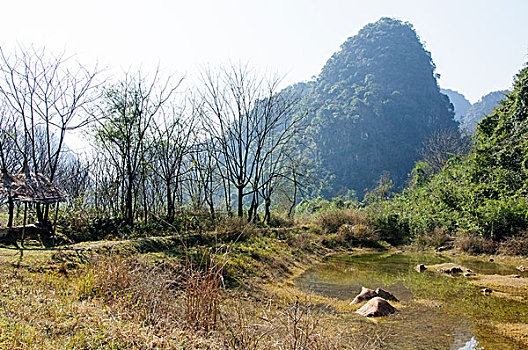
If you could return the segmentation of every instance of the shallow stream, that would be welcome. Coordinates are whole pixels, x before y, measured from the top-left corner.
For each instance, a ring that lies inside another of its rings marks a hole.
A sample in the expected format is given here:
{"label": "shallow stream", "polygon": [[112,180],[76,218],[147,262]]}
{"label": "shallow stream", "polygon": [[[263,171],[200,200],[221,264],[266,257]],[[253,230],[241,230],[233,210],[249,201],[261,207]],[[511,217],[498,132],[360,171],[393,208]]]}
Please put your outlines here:
{"label": "shallow stream", "polygon": [[389,254],[378,253],[329,257],[323,264],[307,271],[295,281],[300,289],[343,300],[352,300],[359,292],[362,286],[373,289],[380,287],[394,294],[401,302],[394,305],[399,309],[398,313],[374,321],[360,316],[351,317],[351,322],[373,334],[388,335],[384,340],[388,349],[526,349],[525,345],[516,342],[510,337],[504,335],[511,325],[528,325],[528,300],[516,300],[484,295],[480,292],[482,287],[470,285],[465,277],[454,277],[431,271],[419,273],[412,269],[418,264],[430,265],[451,262],[460,264],[479,274],[496,274],[501,275],[520,274],[528,278],[528,273],[520,273],[514,266],[465,257],[450,258],[438,255],[410,254]]}

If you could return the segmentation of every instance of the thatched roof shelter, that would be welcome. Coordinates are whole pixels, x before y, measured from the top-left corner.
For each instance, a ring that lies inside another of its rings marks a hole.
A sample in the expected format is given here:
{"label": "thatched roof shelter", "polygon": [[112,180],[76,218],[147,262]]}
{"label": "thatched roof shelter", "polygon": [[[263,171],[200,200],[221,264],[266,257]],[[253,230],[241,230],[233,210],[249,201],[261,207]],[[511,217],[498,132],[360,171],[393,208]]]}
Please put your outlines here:
{"label": "thatched roof shelter", "polygon": [[35,174],[31,172],[22,173],[22,172],[15,175],[8,174],[3,168],[2,170],[0,188],[0,194],[11,198],[14,202],[25,203],[30,203],[49,204],[66,201],[66,198],[63,193],[52,184],[43,174],[39,173]]}

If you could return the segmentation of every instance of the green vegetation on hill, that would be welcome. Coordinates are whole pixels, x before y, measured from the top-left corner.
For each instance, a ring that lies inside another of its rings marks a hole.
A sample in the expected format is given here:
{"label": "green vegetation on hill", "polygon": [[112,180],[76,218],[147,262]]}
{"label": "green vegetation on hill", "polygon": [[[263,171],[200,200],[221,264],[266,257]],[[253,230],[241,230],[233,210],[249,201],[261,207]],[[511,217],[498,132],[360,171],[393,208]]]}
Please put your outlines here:
{"label": "green vegetation on hill", "polygon": [[328,171],[332,180],[322,194],[327,197],[344,194],[352,190],[362,199],[365,190],[373,188],[383,172],[388,172],[391,180],[397,188],[401,188],[418,156],[418,150],[423,142],[435,131],[457,127],[453,117],[453,109],[447,96],[440,93],[435,76],[435,67],[430,54],[424,48],[411,24],[388,18],[382,18],[378,22],[367,25],[355,36],[348,39],[328,61],[315,82],[309,102],[313,112],[311,122],[315,145],[322,169]]}
{"label": "green vegetation on hill", "polygon": [[[495,251],[499,243],[507,242],[507,246],[517,252],[526,254],[528,215],[528,66],[518,74],[514,84],[514,88],[491,114],[486,117],[478,124],[473,148],[468,156],[451,159],[440,173],[431,175],[423,171],[423,163],[418,163],[413,172],[412,184],[402,193],[392,200],[377,204],[384,208],[384,215],[393,218],[393,228],[400,231],[401,236],[437,235],[441,232],[446,240],[453,234],[458,240],[465,238],[466,242],[461,244],[473,251]],[[483,244],[479,239],[485,239],[487,243]]]}

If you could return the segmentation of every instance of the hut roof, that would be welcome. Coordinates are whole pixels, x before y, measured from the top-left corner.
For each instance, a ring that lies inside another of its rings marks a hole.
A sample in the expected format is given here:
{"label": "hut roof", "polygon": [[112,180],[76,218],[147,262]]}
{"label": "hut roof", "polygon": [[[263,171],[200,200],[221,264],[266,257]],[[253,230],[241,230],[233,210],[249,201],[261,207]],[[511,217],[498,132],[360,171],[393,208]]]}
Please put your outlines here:
{"label": "hut roof", "polygon": [[22,172],[15,175],[8,174],[4,169],[2,173],[0,188],[0,194],[11,198],[16,202],[31,202],[45,204],[49,204],[64,201],[66,200],[64,194],[51,183],[43,174],[39,173],[35,174],[31,172],[22,173]]}

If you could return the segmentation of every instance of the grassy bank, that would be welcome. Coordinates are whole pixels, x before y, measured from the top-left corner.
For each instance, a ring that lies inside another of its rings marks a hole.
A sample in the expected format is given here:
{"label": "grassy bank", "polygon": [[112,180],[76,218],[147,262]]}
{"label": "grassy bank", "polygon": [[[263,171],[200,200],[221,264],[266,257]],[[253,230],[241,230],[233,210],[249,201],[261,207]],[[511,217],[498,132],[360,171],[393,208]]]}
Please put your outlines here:
{"label": "grassy bank", "polygon": [[0,287],[0,348],[27,349],[178,349],[363,349],[378,348],[382,342],[376,337],[362,335],[361,330],[348,328],[346,304],[298,291],[291,281],[294,276],[329,253],[347,250],[346,233],[331,232],[320,222],[304,223],[289,227],[275,228],[226,223],[214,232],[196,232],[160,237],[90,241],[49,249],[32,246],[23,252],[5,247],[0,249],[0,274],[2,283]]}
{"label": "grassy bank", "polygon": [[[30,245],[23,253],[8,247],[0,248],[0,348],[27,349],[336,349],[377,349],[382,347],[386,335],[363,330],[361,324],[353,321],[355,308],[345,301],[313,294],[297,289],[294,278],[327,255],[392,249],[387,240],[394,238],[372,223],[368,212],[355,209],[332,209],[311,216],[299,217],[295,222],[283,220],[274,227],[249,224],[238,220],[226,220],[218,224],[215,230],[187,230],[179,234],[163,231],[161,236],[147,236],[144,231],[128,239],[119,238],[84,242],[46,249]],[[427,249],[438,245],[419,241],[407,249]]]}

